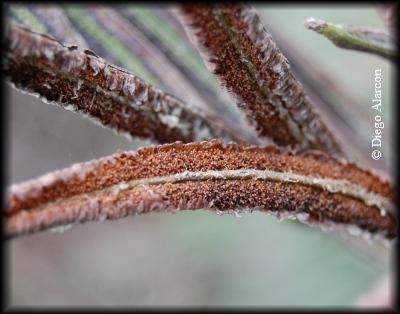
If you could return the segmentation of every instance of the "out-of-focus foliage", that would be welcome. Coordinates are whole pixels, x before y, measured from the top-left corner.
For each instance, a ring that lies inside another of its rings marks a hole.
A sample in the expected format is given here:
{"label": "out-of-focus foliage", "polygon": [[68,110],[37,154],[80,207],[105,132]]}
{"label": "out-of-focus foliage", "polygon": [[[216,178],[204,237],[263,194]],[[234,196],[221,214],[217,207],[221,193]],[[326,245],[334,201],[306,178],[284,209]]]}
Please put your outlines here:
{"label": "out-of-focus foliage", "polygon": [[[220,217],[206,212],[188,212],[175,215],[151,214],[108,223],[77,226],[63,234],[44,233],[9,243],[10,260],[11,305],[273,305],[349,305],[384,273],[388,271],[387,251],[373,245],[367,248],[383,259],[369,259],[347,245],[348,239],[341,239],[332,234],[326,234],[290,221],[279,223],[269,216],[261,214],[248,214],[239,219],[225,215]],[[130,142],[56,107],[37,105],[38,100],[12,92],[10,99],[10,182],[18,182],[78,162],[113,153],[119,149],[134,149],[149,143],[141,141]],[[383,69],[384,118],[390,131],[390,106],[393,102],[390,64],[376,57],[332,48],[331,44],[303,27],[304,20],[312,15],[337,23],[384,27],[373,6],[353,7],[314,7],[277,6],[269,7],[258,5],[266,26],[273,25],[295,45],[317,60],[336,83],[352,97],[370,117],[370,121],[354,121],[364,136],[359,139],[369,146],[373,117],[369,110],[370,100],[373,94],[373,70],[378,67]],[[132,18],[141,29],[163,43],[163,49],[183,69],[187,70],[207,88],[228,103],[226,95],[220,95],[219,87],[183,34],[171,24],[163,13],[163,8],[132,5],[117,7],[126,19]],[[143,59],[101,25],[84,5],[66,8],[66,14],[77,31],[81,33],[91,49],[101,56],[129,70],[156,85],[164,86]],[[35,15],[34,7],[14,6],[9,11],[13,17],[38,32],[48,31],[49,26]],[[384,141],[384,154],[390,157],[391,137],[387,132]],[[183,92],[178,96],[189,102],[191,97]]]}

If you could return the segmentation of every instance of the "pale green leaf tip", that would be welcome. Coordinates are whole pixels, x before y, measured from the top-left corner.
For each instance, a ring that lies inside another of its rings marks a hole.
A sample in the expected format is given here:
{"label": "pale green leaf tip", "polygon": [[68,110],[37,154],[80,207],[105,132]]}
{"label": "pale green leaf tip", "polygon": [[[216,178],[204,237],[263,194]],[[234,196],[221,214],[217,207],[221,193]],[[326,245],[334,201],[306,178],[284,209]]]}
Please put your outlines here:
{"label": "pale green leaf tip", "polygon": [[322,20],[311,17],[304,22],[305,27],[318,33],[324,36],[337,46],[341,48],[367,52],[372,53],[391,60],[395,60],[396,52],[393,46],[390,36],[381,30],[368,28],[332,24]]}

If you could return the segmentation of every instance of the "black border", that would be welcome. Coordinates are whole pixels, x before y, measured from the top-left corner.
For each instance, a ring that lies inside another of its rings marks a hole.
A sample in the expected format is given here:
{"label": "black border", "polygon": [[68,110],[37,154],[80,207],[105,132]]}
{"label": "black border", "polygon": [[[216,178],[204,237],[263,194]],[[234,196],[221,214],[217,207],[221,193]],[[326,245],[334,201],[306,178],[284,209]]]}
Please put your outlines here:
{"label": "black border", "polygon": [[[194,312],[207,310],[218,311],[249,311],[294,312],[298,311],[305,312],[315,312],[324,311],[328,312],[345,311],[378,312],[391,310],[385,309],[379,309],[369,310],[362,308],[344,308],[292,307],[288,308],[280,307],[253,308],[239,307],[140,307],[119,308],[106,307],[102,308],[92,307],[36,307],[32,308],[24,307],[17,307],[9,308],[6,303],[9,298],[9,292],[7,288],[8,274],[7,267],[9,263],[7,256],[7,242],[3,236],[1,252],[1,269],[2,279],[1,308],[2,312],[24,312],[41,313],[57,311],[61,313],[67,313],[77,311],[117,312],[132,311],[157,311],[161,310],[174,312],[190,310]],[[8,96],[4,80],[2,80],[1,91],[1,145],[2,150],[1,159],[2,165],[0,175],[2,190],[1,199],[3,209],[5,206],[5,191],[8,180],[8,150],[10,138],[9,134],[10,130],[9,121],[9,110],[7,102]],[[294,1],[251,1],[251,3],[258,4],[295,5],[307,5],[315,3],[319,6],[325,5],[343,5],[341,6],[360,4],[360,2],[354,1],[347,2],[335,1],[320,2],[306,1],[302,1],[298,2]],[[399,259],[398,240],[394,245],[395,248],[392,260],[393,274],[395,277],[393,281],[394,286],[394,312],[397,312],[399,308],[398,292],[398,270],[396,266],[399,265]],[[1,9],[2,35],[2,46],[4,43],[4,32],[5,26],[4,21],[5,13],[8,3],[31,4],[45,3],[54,4],[54,2],[48,1],[7,1],[7,4],[2,3]],[[180,2],[172,1],[153,1],[149,2],[137,1],[122,1],[110,2],[100,1],[96,4],[114,5],[125,4],[128,2],[140,5],[148,4],[153,5],[176,4]],[[395,3],[392,1],[367,1],[361,4],[372,5]],[[394,83],[398,83],[393,85],[397,87],[399,82],[398,71],[398,57],[396,63],[397,69],[393,75],[392,79]],[[394,136],[399,140],[398,134],[399,134],[398,124],[392,122],[393,128],[393,134],[389,135]],[[399,88],[393,88],[393,98],[399,105]],[[399,107],[393,106],[394,112],[390,118],[399,120]],[[398,190],[399,168],[397,163],[396,166],[395,181],[397,192]],[[88,1],[60,1],[63,3],[71,3],[88,4],[92,2]],[[393,156],[398,156],[399,142],[397,140]],[[396,34],[398,49],[399,37],[399,33]],[[399,10],[397,10],[397,25],[399,16]],[[211,3],[211,1],[202,1],[202,3]],[[5,75],[1,72],[2,77]],[[399,196],[397,193],[397,200]]]}

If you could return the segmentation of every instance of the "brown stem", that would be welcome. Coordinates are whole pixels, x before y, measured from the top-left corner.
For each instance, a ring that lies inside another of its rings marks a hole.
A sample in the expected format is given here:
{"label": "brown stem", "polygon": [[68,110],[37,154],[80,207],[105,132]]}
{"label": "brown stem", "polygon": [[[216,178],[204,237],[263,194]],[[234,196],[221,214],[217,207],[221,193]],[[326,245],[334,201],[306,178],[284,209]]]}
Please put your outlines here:
{"label": "brown stem", "polygon": [[198,209],[203,208],[218,211],[231,211],[256,209],[282,215],[296,216],[300,221],[322,226],[337,225],[350,227],[351,232],[362,230],[369,234],[382,235],[388,239],[395,238],[396,221],[393,210],[394,193],[390,184],[350,163],[340,162],[322,153],[299,154],[292,152],[285,152],[272,147],[246,147],[235,144],[225,145],[218,141],[184,144],[177,143],[142,149],[136,152],[121,153],[49,174],[39,179],[16,185],[11,188],[6,214],[6,235],[10,237],[80,222],[122,218],[126,216],[153,211],[173,212],[185,209]]}
{"label": "brown stem", "polygon": [[234,131],[227,129],[219,119],[205,114],[188,106],[180,100],[150,85],[139,78],[116,66],[109,64],[103,59],[88,50],[81,51],[77,46],[66,47],[48,36],[32,32],[13,23],[9,23],[6,33],[5,75],[18,88],[26,92],[37,95],[47,102],[62,106],[66,109],[80,113],[105,126],[125,134],[147,138],[160,142],[169,142],[180,140],[185,142],[222,137],[241,141]]}
{"label": "brown stem", "polygon": [[181,17],[184,24],[193,41],[198,44],[199,50],[212,72],[218,76],[222,84],[233,94],[236,99],[238,106],[246,112],[249,120],[262,136],[270,137],[279,145],[298,145],[304,149],[315,148],[335,154],[342,154],[341,150],[332,135],[314,111],[300,83],[294,78],[286,59],[279,50],[268,32],[263,26],[254,10],[242,5],[186,5],[181,7]]}

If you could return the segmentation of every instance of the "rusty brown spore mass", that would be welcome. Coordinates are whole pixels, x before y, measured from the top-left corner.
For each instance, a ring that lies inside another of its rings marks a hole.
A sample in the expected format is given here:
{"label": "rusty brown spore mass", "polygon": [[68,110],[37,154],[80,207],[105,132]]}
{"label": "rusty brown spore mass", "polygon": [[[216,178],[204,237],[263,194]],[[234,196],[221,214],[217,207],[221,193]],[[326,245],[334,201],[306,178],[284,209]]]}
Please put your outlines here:
{"label": "rusty brown spore mass", "polygon": [[[241,61],[242,57],[233,44],[229,44],[231,40],[226,32],[220,27],[218,21],[213,16],[212,9],[202,9],[190,8],[185,6],[185,13],[189,13],[193,20],[192,27],[206,30],[197,33],[204,47],[211,47],[213,56],[209,58],[211,63],[215,66],[214,73],[222,78],[222,82],[229,92],[233,92],[237,98],[238,104],[241,109],[248,110],[250,116],[253,112],[255,121],[250,119],[250,123],[254,125],[262,135],[270,135],[277,143],[282,145],[295,144],[296,140],[291,133],[284,121],[277,116],[275,108],[269,103],[265,103],[263,98],[260,94],[257,82],[249,76],[247,66]],[[263,110],[263,106],[267,106],[267,110]]]}
{"label": "rusty brown spore mass", "polygon": [[283,183],[245,180],[215,181],[211,180],[198,182],[169,183],[149,186],[141,185],[126,189],[106,189],[86,195],[68,199],[62,202],[51,203],[30,211],[22,211],[12,216],[7,219],[6,234],[12,236],[40,231],[73,223],[79,223],[109,219],[119,219],[129,215],[135,215],[153,211],[164,212],[176,212],[180,210],[200,208],[225,211],[230,209],[245,208],[256,208],[263,211],[278,212],[284,208],[285,212],[306,214],[308,224],[321,224],[329,222],[354,226],[371,233],[381,233],[389,239],[395,237],[396,222],[391,215],[381,216],[378,209],[367,206],[360,201],[351,199],[338,194],[332,194],[310,187],[301,186],[291,183]]}
{"label": "rusty brown spore mass", "polygon": [[190,108],[182,101],[150,85],[141,79],[116,66],[109,64],[89,50],[80,51],[76,46],[67,47],[47,36],[32,32],[11,22],[6,35],[5,75],[16,87],[24,91],[38,95],[45,101],[62,106],[67,109],[77,112],[118,132],[150,139],[160,143],[178,141],[188,142],[221,137],[238,141],[244,140],[228,127],[217,117],[208,115],[194,108]]}
{"label": "rusty brown spore mass", "polygon": [[309,215],[311,220],[318,222],[326,220],[338,223],[353,224],[364,230],[371,232],[387,232],[387,236],[394,237],[396,223],[393,215],[389,212],[382,216],[377,206],[368,206],[364,202],[339,193],[331,193],[316,187],[306,186],[301,183],[263,181],[250,179],[230,179],[178,182],[170,182],[150,185],[145,182],[131,186],[127,183],[137,180],[177,175],[187,172],[198,174],[213,170],[222,172],[226,170],[253,169],[276,171],[280,173],[293,173],[317,178],[346,180],[362,187],[369,191],[392,200],[394,195],[391,185],[368,172],[359,168],[353,164],[344,164],[330,157],[313,154],[299,156],[291,152],[284,152],[272,147],[258,148],[212,141],[208,142],[186,144],[176,143],[140,149],[136,152],[120,153],[97,161],[93,161],[55,173],[43,180],[27,182],[24,186],[14,186],[7,210],[7,221],[21,232],[33,226],[25,221],[35,221],[34,227],[41,229],[56,226],[61,223],[94,220],[104,216],[108,219],[118,218],[131,214],[157,210],[172,211],[182,209],[208,208],[222,210],[255,207],[270,211],[292,211],[296,213],[303,212]]}
{"label": "rusty brown spore mass", "polygon": [[[225,145],[219,141],[185,144],[179,143],[142,149],[136,152],[127,152],[73,166],[12,187],[5,212],[7,237],[11,237],[74,223],[118,218],[152,211],[173,212],[186,209],[207,209],[217,211],[256,209],[273,213],[291,213],[300,220],[321,225],[333,223],[391,239],[395,237],[396,219],[392,204],[395,200],[393,186],[371,173],[352,164],[340,161],[323,153],[312,153],[307,150],[317,147],[335,155],[336,147],[329,134],[311,112],[301,88],[293,79],[284,58],[267,35],[256,15],[237,6],[223,6],[213,10],[214,27],[221,32],[220,45],[227,44],[228,54],[221,53],[213,64],[217,67],[220,60],[226,68],[221,67],[228,79],[235,77],[238,90],[249,92],[248,104],[237,94],[241,106],[245,106],[257,123],[268,122],[266,126],[281,145],[300,144],[303,153],[270,147],[265,148],[247,147],[235,144]],[[37,93],[48,101],[97,119],[104,125],[121,131],[162,141],[180,140],[189,141],[215,137],[229,132],[221,131],[216,120],[211,123],[203,116],[187,110],[181,101],[156,89],[122,69],[107,63],[90,51],[81,51],[76,46],[66,47],[46,36],[12,25],[6,33],[7,42],[6,73],[15,85],[31,93]],[[257,112],[265,109],[265,104],[269,104],[272,112]],[[232,61],[230,53],[238,55],[241,59]],[[248,75],[242,82],[235,74]],[[204,16],[202,22],[206,21],[209,16]]]}
{"label": "rusty brown spore mass", "polygon": [[306,96],[301,85],[294,77],[286,60],[260,21],[256,13],[246,6],[242,5],[185,5],[181,7],[180,16],[191,38],[197,45],[210,70],[218,76],[221,82],[236,99],[237,105],[245,111],[249,120],[262,136],[270,137],[279,145],[299,146],[305,148],[314,148],[339,155],[343,154],[333,136],[321,120]]}

